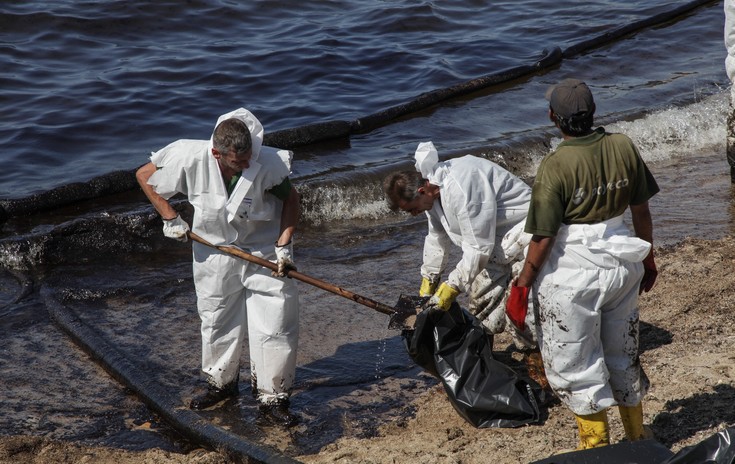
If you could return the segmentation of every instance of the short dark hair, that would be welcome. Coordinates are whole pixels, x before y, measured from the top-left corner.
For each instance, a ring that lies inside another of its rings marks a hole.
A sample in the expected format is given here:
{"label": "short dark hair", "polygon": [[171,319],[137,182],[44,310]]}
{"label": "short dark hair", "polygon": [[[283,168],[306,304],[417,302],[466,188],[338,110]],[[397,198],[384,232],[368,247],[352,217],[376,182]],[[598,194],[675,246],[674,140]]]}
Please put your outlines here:
{"label": "short dark hair", "polygon": [[230,118],[221,122],[215,129],[213,135],[213,147],[222,153],[227,153],[230,149],[238,153],[246,152],[252,148],[252,140],[250,132],[245,122],[237,118]]}
{"label": "short dark hair", "polygon": [[575,137],[587,135],[591,130],[594,123],[594,106],[592,111],[577,113],[567,118],[565,118],[554,112],[554,118],[560,129],[564,134]]}
{"label": "short dark hair", "polygon": [[407,202],[414,200],[419,194],[418,189],[425,185],[427,180],[423,178],[419,172],[415,171],[401,171],[388,175],[383,182],[383,188],[389,208],[393,211],[397,211],[401,200]]}

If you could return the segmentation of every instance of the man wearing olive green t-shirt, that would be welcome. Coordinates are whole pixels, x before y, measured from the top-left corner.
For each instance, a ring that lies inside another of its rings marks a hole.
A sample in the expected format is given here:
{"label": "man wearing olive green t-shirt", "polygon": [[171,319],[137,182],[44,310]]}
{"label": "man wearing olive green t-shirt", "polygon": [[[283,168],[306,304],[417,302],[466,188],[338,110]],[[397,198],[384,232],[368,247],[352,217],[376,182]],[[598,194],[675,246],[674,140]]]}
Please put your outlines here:
{"label": "man wearing olive green t-shirt", "polygon": [[[607,408],[618,405],[628,440],[645,439],[650,433],[642,424],[642,400],[650,384],[640,365],[638,349],[638,294],[652,289],[657,275],[652,248],[652,224],[648,200],[660,190],[631,139],[624,135],[608,133],[602,128],[593,129],[594,100],[586,83],[576,79],[566,79],[549,89],[550,118],[561,131],[564,139],[556,150],[542,160],[535,180],[525,230],[532,238],[522,272],[512,287],[506,310],[511,320],[522,326],[526,311],[529,291],[533,288],[540,330],[538,339],[549,384],[561,400],[576,416],[580,435],[579,450],[609,444]],[[629,208],[631,212],[634,236],[623,222],[623,214]]]}

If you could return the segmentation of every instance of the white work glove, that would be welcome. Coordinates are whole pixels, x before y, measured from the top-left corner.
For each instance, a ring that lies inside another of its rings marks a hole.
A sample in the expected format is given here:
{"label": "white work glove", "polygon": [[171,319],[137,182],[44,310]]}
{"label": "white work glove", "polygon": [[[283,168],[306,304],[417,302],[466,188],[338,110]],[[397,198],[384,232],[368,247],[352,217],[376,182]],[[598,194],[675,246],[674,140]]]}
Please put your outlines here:
{"label": "white work glove", "polygon": [[278,270],[272,272],[272,276],[282,277],[286,277],[287,272],[290,270],[297,270],[297,269],[293,261],[292,254],[293,250],[292,241],[289,241],[288,243],[282,246],[278,246],[276,241],[275,249],[277,260]]}
{"label": "white work glove", "polygon": [[187,232],[189,232],[190,228],[188,224],[177,213],[177,216],[170,220],[163,220],[163,230],[164,236],[174,239],[178,241],[185,242],[188,240]]}
{"label": "white work glove", "polygon": [[505,304],[500,304],[492,310],[486,319],[481,322],[491,333],[496,334],[500,334],[505,330],[506,322]]}

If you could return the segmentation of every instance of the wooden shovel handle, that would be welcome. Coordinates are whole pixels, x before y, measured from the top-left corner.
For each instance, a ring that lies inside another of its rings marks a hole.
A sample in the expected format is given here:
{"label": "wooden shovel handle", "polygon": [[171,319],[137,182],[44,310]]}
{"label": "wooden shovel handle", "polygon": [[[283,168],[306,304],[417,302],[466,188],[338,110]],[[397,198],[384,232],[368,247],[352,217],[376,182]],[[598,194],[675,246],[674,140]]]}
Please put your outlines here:
{"label": "wooden shovel handle", "polygon": [[[378,311],[384,314],[393,315],[397,312],[394,308],[360,295],[354,293],[337,286],[307,275],[294,270],[288,270],[287,276],[341,296]],[[234,247],[228,246],[215,246],[193,232],[189,232],[188,235],[192,240],[202,244],[219,250],[230,255],[234,256],[259,265],[274,271],[278,270],[277,264],[246,252]]]}

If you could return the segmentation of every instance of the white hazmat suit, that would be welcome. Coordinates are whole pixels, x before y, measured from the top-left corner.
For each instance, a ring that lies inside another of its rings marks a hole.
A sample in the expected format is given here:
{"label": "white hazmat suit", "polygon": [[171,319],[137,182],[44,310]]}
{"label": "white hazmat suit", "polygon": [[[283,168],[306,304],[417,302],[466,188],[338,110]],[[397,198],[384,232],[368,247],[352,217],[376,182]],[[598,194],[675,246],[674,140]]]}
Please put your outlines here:
{"label": "white hazmat suit", "polygon": [[450,242],[462,249],[462,257],[447,278],[447,283],[470,295],[470,311],[476,314],[491,333],[501,332],[505,325],[504,302],[507,288],[511,280],[511,265],[521,259],[531,236],[523,231],[531,193],[531,188],[520,179],[491,161],[470,155],[441,162],[438,161],[438,154],[431,141],[419,144],[415,154],[416,168],[428,182],[440,188],[440,198],[426,214],[428,218],[428,233],[425,239],[421,276],[433,282],[439,279],[447,264]]}
{"label": "white hazmat suit", "polygon": [[[252,382],[255,394],[263,404],[287,398],[294,382],[298,336],[298,290],[292,279],[273,277],[267,269],[195,242],[193,247],[193,272],[202,337],[202,369],[211,384],[221,388],[237,379],[247,325]],[[263,126],[249,111],[242,108],[221,116],[216,125],[228,118],[237,118],[245,122],[251,132],[252,154],[249,167],[244,170],[233,191],[228,195],[217,161],[212,155],[212,140],[179,140],[152,154],[151,161],[158,169],[147,182],[166,200],[178,193],[184,194],[194,209],[192,230],[213,245],[234,246],[267,260],[276,261],[275,242],[279,235],[282,201],[266,191],[282,182],[290,175],[291,152],[263,146]]]}
{"label": "white hazmat suit", "polygon": [[730,166],[732,183],[735,183],[735,84],[735,49],[735,0],[725,0],[724,5],[725,20],[724,33],[724,40],[727,51],[727,55],[725,59],[725,69],[731,84],[730,90],[729,109],[727,120],[727,133],[726,137],[727,141],[727,159]]}
{"label": "white hazmat suit", "polygon": [[[640,404],[650,384],[639,364],[638,349],[638,292],[644,269],[642,262],[652,248],[650,243],[634,236],[623,222],[622,215],[601,223],[563,225],[557,235],[551,253],[536,279],[539,314],[542,335],[539,339],[541,353],[546,365],[546,374],[554,390],[576,415],[592,414],[614,405],[633,406]],[[593,362],[578,362],[581,360],[597,360]]]}

